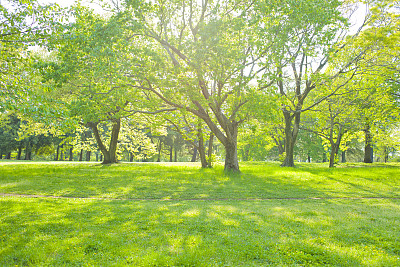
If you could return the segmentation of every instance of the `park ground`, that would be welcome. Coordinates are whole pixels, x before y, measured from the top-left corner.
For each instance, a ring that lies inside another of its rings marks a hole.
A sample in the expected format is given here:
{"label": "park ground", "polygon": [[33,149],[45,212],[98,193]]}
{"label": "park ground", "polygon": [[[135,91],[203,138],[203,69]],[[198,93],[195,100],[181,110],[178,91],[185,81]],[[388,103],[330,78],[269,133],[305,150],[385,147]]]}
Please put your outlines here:
{"label": "park ground", "polygon": [[95,163],[65,163],[45,162],[17,163],[13,161],[2,161],[0,165],[0,266],[400,266],[400,165],[395,163],[389,164],[344,164],[332,169],[323,164],[298,164],[297,168],[281,168],[278,163],[253,162],[241,164],[241,174],[225,174],[221,164],[212,169],[200,169],[198,163],[124,163],[108,166]]}

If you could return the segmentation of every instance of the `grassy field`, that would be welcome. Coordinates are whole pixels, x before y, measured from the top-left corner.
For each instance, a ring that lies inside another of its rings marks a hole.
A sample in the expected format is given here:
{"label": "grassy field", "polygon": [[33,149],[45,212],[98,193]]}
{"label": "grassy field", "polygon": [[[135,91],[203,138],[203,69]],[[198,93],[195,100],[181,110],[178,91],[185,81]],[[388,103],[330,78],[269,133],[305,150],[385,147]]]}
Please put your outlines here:
{"label": "grassy field", "polygon": [[91,163],[25,163],[0,162],[0,266],[224,266],[400,266],[400,165],[376,165],[348,164],[332,170],[321,164],[299,164],[296,169],[278,167],[276,163],[241,163],[241,175],[225,175],[222,166],[217,166],[213,169],[200,170],[198,164],[122,164],[107,166]]}

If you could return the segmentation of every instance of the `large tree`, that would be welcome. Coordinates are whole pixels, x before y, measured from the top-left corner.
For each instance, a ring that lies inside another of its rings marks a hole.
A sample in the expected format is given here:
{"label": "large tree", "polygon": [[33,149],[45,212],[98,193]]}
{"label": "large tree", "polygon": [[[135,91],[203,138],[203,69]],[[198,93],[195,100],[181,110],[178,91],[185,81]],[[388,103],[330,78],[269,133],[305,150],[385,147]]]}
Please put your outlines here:
{"label": "large tree", "polygon": [[[202,120],[225,147],[225,170],[239,172],[239,167],[237,153],[237,140],[239,125],[245,120],[245,116],[241,112],[241,107],[247,103],[248,89],[248,83],[256,74],[256,57],[254,53],[254,44],[253,33],[249,24],[251,20],[247,12],[252,3],[229,1],[201,1],[185,0],[180,2],[162,1],[149,1],[147,6],[149,11],[146,16],[137,13],[132,22],[140,22],[143,27],[141,34],[154,44],[154,51],[159,54],[160,63],[151,65],[147,64],[146,72],[152,74],[145,79],[139,87],[144,90],[152,93],[162,100],[168,106],[193,114]],[[133,7],[133,2],[127,1]]]}
{"label": "large tree", "polygon": [[[355,37],[346,39],[348,24],[344,16],[346,6],[341,1],[307,0],[281,0],[279,1],[261,1],[256,5],[262,22],[259,27],[260,42],[258,46],[259,52],[263,57],[266,71],[260,82],[260,88],[268,88],[272,86],[280,97],[282,115],[284,119],[285,145],[286,156],[282,166],[294,166],[294,150],[299,132],[302,113],[311,110],[330,96],[334,95],[347,81],[334,87],[319,98],[314,98],[312,102],[308,101],[310,93],[318,86],[325,84],[330,84],[343,73],[352,73],[348,79],[352,78],[357,72],[356,64],[369,48],[358,48],[353,45]],[[342,57],[340,62],[334,72],[325,73],[329,64],[335,61],[342,52],[350,49],[353,53],[347,53],[347,58]]]}
{"label": "large tree", "polygon": [[[63,117],[73,118],[78,123],[91,129],[99,150],[103,155],[103,164],[117,163],[117,149],[122,120],[136,113],[138,109],[145,112],[139,107],[143,107],[143,99],[149,100],[145,95],[141,94],[140,90],[134,90],[126,85],[128,77],[132,78],[131,66],[138,64],[138,56],[135,52],[136,46],[129,45],[131,40],[120,38],[123,34],[124,18],[117,13],[107,17],[95,13],[91,9],[77,5],[71,8],[71,13],[74,17],[74,21],[65,26],[64,30],[47,42],[47,47],[53,52],[53,56],[47,59],[39,58],[35,65],[43,78],[41,99],[47,102],[47,109],[52,109],[50,104],[57,98],[63,114],[58,113],[56,119],[63,122]],[[104,130],[108,130],[110,134],[104,140]],[[55,114],[54,110],[47,113]]]}

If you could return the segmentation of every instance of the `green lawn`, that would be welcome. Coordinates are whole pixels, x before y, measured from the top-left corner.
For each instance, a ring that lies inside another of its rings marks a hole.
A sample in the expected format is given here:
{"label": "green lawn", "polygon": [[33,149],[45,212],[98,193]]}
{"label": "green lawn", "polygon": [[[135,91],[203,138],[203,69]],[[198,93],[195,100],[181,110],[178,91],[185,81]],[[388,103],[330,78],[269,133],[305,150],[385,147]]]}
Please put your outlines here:
{"label": "green lawn", "polygon": [[241,163],[242,175],[225,175],[222,166],[200,171],[198,164],[120,164],[111,166],[89,163],[41,163],[19,164],[12,162],[0,163],[0,193],[71,197],[63,198],[4,196],[0,197],[0,266],[234,266],[400,266],[400,165],[343,165],[335,169],[328,169],[326,165],[316,164],[299,164],[296,169],[280,168],[276,163]]}

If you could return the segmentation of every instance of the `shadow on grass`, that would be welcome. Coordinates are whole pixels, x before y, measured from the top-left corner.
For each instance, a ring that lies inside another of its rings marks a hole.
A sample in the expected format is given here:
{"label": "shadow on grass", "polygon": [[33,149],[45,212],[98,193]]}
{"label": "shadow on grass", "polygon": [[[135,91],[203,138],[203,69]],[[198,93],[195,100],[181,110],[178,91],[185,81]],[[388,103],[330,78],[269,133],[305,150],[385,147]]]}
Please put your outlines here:
{"label": "shadow on grass", "polygon": [[0,178],[0,192],[8,193],[47,195],[77,197],[121,198],[138,199],[207,199],[306,198],[349,197],[400,197],[400,180],[395,177],[400,177],[400,169],[390,168],[365,169],[361,168],[350,168],[332,169],[322,168],[315,164],[308,165],[293,169],[278,167],[278,163],[250,163],[242,164],[242,174],[225,174],[221,165],[211,169],[199,169],[198,166],[184,165],[171,166],[159,164],[137,163],[133,164],[117,164],[109,166],[94,164],[20,165],[16,166],[6,165],[0,166],[2,174]]}
{"label": "shadow on grass", "polygon": [[8,199],[0,199],[0,205],[4,207],[0,222],[1,236],[0,265],[10,266],[19,265],[46,265],[57,266],[64,265],[79,266],[83,265],[150,266],[263,266],[267,265],[338,266],[399,266],[399,229],[396,223],[400,209],[400,203],[395,201],[338,201],[334,200],[306,201],[228,201],[164,202],[98,201],[39,199]]}

